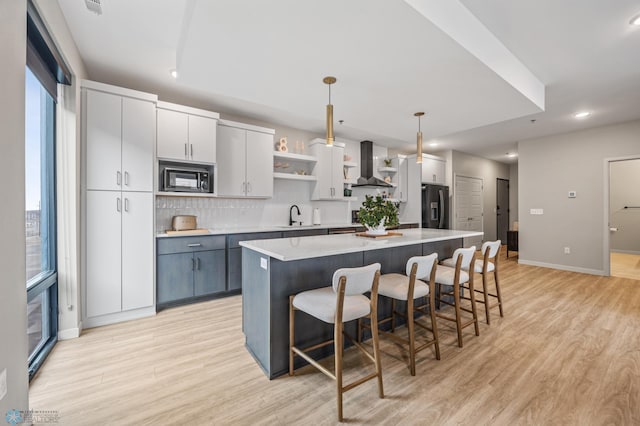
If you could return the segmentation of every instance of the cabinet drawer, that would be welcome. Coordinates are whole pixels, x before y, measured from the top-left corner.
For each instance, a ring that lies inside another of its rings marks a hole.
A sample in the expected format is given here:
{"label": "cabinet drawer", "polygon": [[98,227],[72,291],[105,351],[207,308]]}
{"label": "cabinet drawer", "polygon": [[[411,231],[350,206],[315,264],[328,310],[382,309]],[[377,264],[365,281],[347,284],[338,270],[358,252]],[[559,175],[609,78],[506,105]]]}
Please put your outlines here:
{"label": "cabinet drawer", "polygon": [[284,231],[282,236],[283,238],[298,237],[310,236],[325,235],[329,234],[327,229],[304,229],[302,230],[298,230]]}
{"label": "cabinet drawer", "polygon": [[195,236],[175,237],[159,238],[157,241],[157,255],[176,253],[222,249],[225,249],[225,236],[221,235],[216,236]]}
{"label": "cabinet drawer", "polygon": [[231,249],[240,247],[239,242],[243,241],[256,240],[267,239],[282,238],[282,232],[276,232],[249,233],[241,234],[236,234],[228,235],[227,238],[228,243],[227,248]]}

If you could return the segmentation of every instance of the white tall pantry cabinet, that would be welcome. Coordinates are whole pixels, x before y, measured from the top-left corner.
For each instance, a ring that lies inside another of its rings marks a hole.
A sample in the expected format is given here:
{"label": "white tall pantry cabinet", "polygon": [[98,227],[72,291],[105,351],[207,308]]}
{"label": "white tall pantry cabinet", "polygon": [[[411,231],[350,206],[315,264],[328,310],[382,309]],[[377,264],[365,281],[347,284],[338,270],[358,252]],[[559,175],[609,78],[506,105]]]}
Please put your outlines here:
{"label": "white tall pantry cabinet", "polygon": [[83,272],[84,292],[83,327],[91,327],[154,314],[154,278],[153,171],[157,96],[89,81],[82,81],[82,119],[84,195]]}

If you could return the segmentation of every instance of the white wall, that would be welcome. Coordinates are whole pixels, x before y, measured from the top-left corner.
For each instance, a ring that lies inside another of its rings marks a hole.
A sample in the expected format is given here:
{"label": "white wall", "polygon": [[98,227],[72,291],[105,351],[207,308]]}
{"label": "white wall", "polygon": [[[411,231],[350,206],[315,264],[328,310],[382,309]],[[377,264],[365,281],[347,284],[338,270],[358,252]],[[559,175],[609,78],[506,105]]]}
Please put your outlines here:
{"label": "white wall", "polygon": [[0,91],[2,98],[0,105],[0,128],[2,132],[1,143],[0,168],[6,176],[12,176],[10,184],[0,185],[0,198],[4,206],[0,210],[0,221],[3,233],[0,242],[0,373],[5,369],[7,376],[7,394],[0,402],[0,418],[4,421],[5,414],[9,409],[28,410],[28,382],[27,359],[28,353],[26,299],[25,214],[25,183],[23,177],[25,173],[25,77],[26,55],[26,1],[0,0],[0,58],[2,58],[2,79],[0,79]]}
{"label": "white wall", "polygon": [[[497,221],[496,208],[497,178],[510,179],[509,165],[495,161],[456,151],[452,151],[452,172],[453,176],[463,176],[483,179],[483,221],[484,241],[497,240]],[[454,197],[455,188],[451,185],[450,194],[450,198]],[[453,224],[455,211],[451,210],[451,214],[450,223]]]}
{"label": "white wall", "polygon": [[[640,254],[640,159],[631,159],[629,160],[610,162],[609,222],[612,227],[617,227],[619,231],[610,233],[610,250],[618,252]],[[624,208],[626,207],[638,207],[636,208]]]}
{"label": "white wall", "polygon": [[80,93],[79,80],[87,77],[86,69],[57,2],[48,0],[35,0],[37,9],[56,45],[73,75],[72,86],[59,86],[60,94],[57,106],[56,164],[57,180],[57,230],[59,310],[58,321],[59,339],[78,337],[81,327],[81,295],[79,290],[80,264],[79,260],[80,246],[80,124],[79,116],[80,106]]}
{"label": "white wall", "polygon": [[[519,160],[519,262],[598,274],[604,274],[604,232],[605,190],[606,158],[640,155],[640,120],[520,142],[518,146]],[[530,215],[530,209],[544,209],[544,215]],[[577,198],[568,198],[567,193],[570,189],[577,191]],[[564,247],[569,247],[572,254],[564,254]]]}

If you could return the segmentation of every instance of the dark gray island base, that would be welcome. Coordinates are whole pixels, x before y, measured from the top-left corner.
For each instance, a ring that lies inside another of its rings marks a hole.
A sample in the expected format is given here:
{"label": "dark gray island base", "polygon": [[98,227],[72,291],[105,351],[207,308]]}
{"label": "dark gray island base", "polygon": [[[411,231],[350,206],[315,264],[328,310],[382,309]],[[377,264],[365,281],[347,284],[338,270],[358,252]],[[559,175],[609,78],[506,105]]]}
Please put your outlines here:
{"label": "dark gray island base", "polygon": [[[419,256],[437,252],[439,260],[450,257],[455,249],[463,246],[463,238],[483,234],[475,232],[418,229],[404,231],[405,236],[393,240],[369,242],[367,238],[352,236],[328,236],[242,242],[243,331],[246,338],[246,347],[270,379],[288,373],[289,324],[288,311],[289,296],[307,290],[329,286],[335,269],[345,267],[357,267],[377,262],[382,265],[381,273],[404,273],[407,260],[413,256]],[[300,313],[296,318],[296,345],[305,347],[333,337],[333,326],[314,320],[306,315]],[[388,315],[391,308],[390,301],[379,301],[379,316]],[[334,347],[328,346],[317,350],[314,356],[318,358],[330,355]],[[356,337],[356,322],[345,324],[345,331],[352,336]],[[305,364],[304,360],[298,358],[296,363]],[[345,251],[338,254],[331,254],[337,251]],[[348,249],[340,250],[348,245]]]}

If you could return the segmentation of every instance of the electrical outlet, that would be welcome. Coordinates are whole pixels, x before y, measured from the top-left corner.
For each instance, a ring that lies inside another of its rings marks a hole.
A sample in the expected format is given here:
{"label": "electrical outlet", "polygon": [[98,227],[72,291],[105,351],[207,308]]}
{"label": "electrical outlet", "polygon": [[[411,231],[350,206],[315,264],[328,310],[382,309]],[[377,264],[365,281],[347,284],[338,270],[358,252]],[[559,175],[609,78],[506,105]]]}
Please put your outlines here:
{"label": "electrical outlet", "polygon": [[544,214],[544,210],[542,209],[530,209],[530,214],[533,215],[542,215]]}
{"label": "electrical outlet", "polygon": [[268,269],[268,265],[267,260],[266,258],[261,258],[260,260],[260,264],[261,268],[266,270]]}
{"label": "electrical outlet", "polygon": [[5,367],[0,374],[0,400],[1,400],[6,396],[7,392],[7,374],[6,369]]}
{"label": "electrical outlet", "polygon": [[564,247],[564,254],[570,254],[570,247]]}

